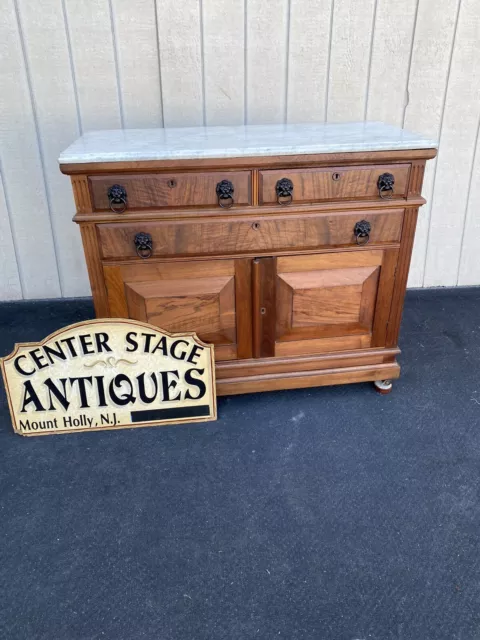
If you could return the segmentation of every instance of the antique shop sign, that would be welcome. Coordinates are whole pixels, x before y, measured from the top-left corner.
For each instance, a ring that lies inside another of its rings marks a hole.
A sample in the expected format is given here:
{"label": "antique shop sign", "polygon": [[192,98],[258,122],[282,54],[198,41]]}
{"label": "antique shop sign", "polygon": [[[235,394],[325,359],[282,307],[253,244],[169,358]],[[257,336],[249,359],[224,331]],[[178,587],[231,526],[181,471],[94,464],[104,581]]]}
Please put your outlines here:
{"label": "antique shop sign", "polygon": [[14,429],[20,435],[33,435],[203,421],[216,419],[216,405],[213,346],[201,342],[194,333],[172,334],[145,323],[123,319],[105,319],[88,321],[66,327],[49,336],[40,343],[16,344],[13,353],[0,360]]}

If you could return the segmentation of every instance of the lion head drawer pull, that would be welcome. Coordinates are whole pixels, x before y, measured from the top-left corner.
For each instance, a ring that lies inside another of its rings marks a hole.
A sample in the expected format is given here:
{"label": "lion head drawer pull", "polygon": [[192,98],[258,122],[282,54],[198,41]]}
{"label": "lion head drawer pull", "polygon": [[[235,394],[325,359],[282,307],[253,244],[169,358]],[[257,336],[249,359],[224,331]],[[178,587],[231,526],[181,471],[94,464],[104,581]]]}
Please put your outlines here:
{"label": "lion head drawer pull", "polygon": [[356,243],[361,246],[361,245],[365,245],[369,242],[371,229],[371,226],[369,222],[365,220],[361,220],[355,224],[354,230],[354,234],[356,238]]}
{"label": "lion head drawer pull", "polygon": [[109,202],[110,209],[116,213],[122,213],[126,210],[127,206],[127,193],[124,187],[118,184],[113,184],[108,190],[107,194]]}
{"label": "lion head drawer pull", "polygon": [[393,174],[389,173],[384,173],[379,176],[377,183],[380,198],[385,199],[389,199],[393,197],[394,189],[394,185],[395,179]]}
{"label": "lion head drawer pull", "polygon": [[283,178],[277,181],[276,186],[277,202],[282,205],[287,205],[291,203],[293,199],[293,192],[294,186],[292,181],[288,178]]}
{"label": "lion head drawer pull", "polygon": [[219,206],[223,208],[231,208],[234,203],[233,195],[234,191],[234,187],[232,182],[228,180],[223,180],[216,185],[216,192]]}
{"label": "lion head drawer pull", "polygon": [[144,232],[140,232],[136,234],[134,241],[137,255],[143,259],[147,259],[152,255],[153,249],[153,245],[152,236],[148,233]]}

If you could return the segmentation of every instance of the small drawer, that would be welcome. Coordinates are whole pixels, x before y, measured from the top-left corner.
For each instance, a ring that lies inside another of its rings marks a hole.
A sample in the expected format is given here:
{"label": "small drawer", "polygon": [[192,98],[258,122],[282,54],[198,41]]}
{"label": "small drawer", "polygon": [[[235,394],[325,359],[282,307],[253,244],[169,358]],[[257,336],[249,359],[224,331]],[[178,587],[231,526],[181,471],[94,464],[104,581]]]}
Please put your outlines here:
{"label": "small drawer", "polygon": [[[347,199],[362,199],[377,200],[382,197],[400,199],[405,197],[407,190],[410,164],[391,164],[348,167],[343,166],[302,169],[268,170],[259,172],[259,203],[265,205],[299,203],[312,203],[324,201],[335,201]],[[393,190],[388,188],[392,183],[393,179]]]}
{"label": "small drawer", "polygon": [[250,254],[280,251],[294,251],[337,247],[399,243],[401,234],[404,209],[399,209],[373,211],[351,211],[343,213],[313,213],[300,216],[293,214],[221,218],[217,220],[140,222],[136,223],[105,223],[97,226],[102,255],[104,259],[120,259],[183,256]]}
{"label": "small drawer", "polygon": [[169,173],[102,175],[88,177],[95,210],[107,210],[111,209],[120,213],[130,210],[167,207],[207,206],[229,208],[236,205],[247,205],[251,203],[251,175],[249,171],[235,171],[231,172]]}

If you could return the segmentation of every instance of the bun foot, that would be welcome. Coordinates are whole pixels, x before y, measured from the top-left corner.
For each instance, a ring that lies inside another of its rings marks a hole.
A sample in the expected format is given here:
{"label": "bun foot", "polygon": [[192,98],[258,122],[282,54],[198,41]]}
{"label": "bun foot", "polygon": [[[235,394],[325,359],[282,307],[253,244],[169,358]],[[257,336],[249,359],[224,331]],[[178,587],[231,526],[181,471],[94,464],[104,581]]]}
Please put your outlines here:
{"label": "bun foot", "polygon": [[374,381],[374,387],[377,392],[383,395],[389,394],[392,390],[393,384],[392,385],[392,380],[383,380],[379,381]]}

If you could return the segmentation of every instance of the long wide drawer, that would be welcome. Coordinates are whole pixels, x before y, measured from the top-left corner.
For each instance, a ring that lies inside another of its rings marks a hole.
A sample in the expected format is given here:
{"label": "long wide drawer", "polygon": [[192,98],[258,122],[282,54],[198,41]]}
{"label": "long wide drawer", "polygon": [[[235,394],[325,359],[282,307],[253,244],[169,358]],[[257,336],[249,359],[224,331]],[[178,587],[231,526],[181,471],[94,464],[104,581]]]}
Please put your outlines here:
{"label": "long wide drawer", "polygon": [[[280,196],[280,203],[285,204],[290,197],[293,203],[312,203],[329,200],[358,199],[380,199],[380,192],[382,197],[395,198],[404,198],[407,190],[410,164],[386,164],[376,165],[327,167],[303,169],[267,170],[259,172],[259,203],[271,205],[277,202],[279,198],[277,184],[285,178],[289,183],[284,184],[285,194],[291,190],[291,195]],[[386,174],[393,176],[393,190],[384,188],[389,185],[392,178],[388,178],[381,184],[382,192],[379,188],[379,179]]]}
{"label": "long wide drawer", "polygon": [[[359,211],[331,214],[327,213],[297,214],[272,216],[224,217],[213,220],[162,221],[100,224],[97,227],[103,259],[125,259],[139,257],[188,256],[241,254],[273,251],[300,250],[356,245],[358,239],[354,232],[357,223],[366,220],[370,227],[368,245],[400,242],[404,209]],[[361,242],[365,242],[368,238],[362,237]],[[138,234],[145,234],[139,239]],[[144,244],[139,243],[143,238]]]}
{"label": "long wide drawer", "polygon": [[113,185],[119,185],[124,191],[124,201],[114,203],[114,208],[129,210],[164,207],[209,206],[219,206],[217,191],[217,185],[227,179],[233,186],[233,204],[246,205],[251,204],[251,175],[249,171],[237,171],[225,172],[213,171],[209,172],[132,174],[90,176],[89,181],[95,210],[106,210],[110,209],[109,191]]}

